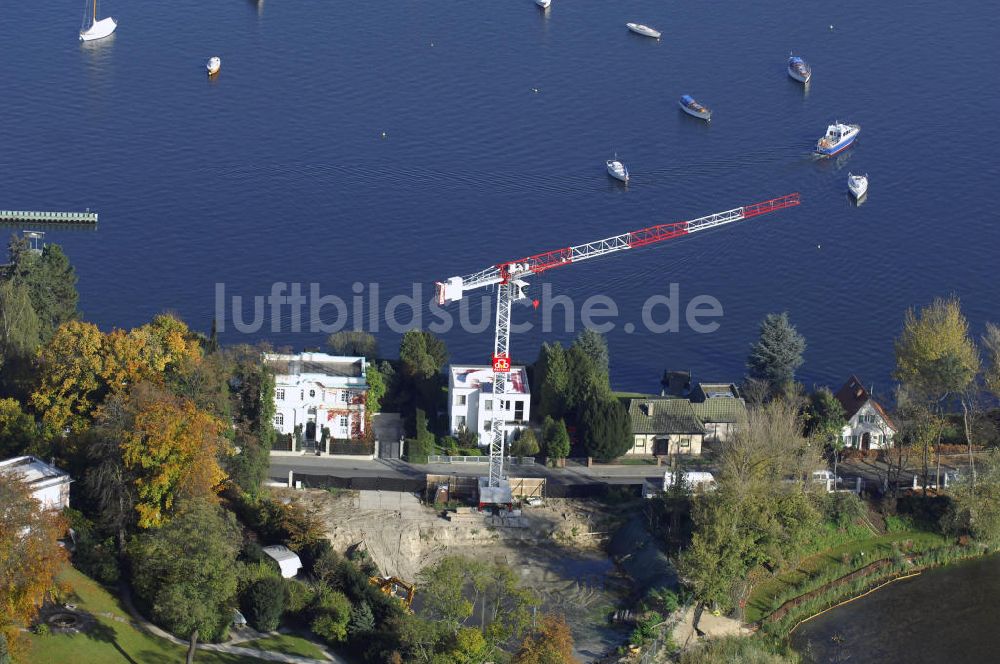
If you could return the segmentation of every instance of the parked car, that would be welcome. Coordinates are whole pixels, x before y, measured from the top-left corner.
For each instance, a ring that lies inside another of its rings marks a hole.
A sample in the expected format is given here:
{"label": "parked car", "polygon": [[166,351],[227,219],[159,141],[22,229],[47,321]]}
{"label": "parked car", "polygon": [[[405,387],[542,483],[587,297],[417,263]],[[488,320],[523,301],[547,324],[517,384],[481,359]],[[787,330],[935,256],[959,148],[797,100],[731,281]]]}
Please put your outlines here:
{"label": "parked car", "polygon": [[840,484],[843,483],[843,477],[837,476],[835,477],[832,471],[828,470],[816,470],[812,472],[811,477],[812,481],[817,482],[829,483],[831,481],[835,480],[836,484]]}

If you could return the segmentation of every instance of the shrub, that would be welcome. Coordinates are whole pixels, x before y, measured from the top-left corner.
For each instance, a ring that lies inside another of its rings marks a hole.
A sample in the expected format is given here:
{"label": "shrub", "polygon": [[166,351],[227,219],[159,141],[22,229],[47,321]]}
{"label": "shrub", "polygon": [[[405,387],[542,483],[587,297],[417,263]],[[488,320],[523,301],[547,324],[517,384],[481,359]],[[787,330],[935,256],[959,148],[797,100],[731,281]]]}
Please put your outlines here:
{"label": "shrub", "polygon": [[549,458],[556,459],[566,458],[569,454],[570,450],[570,439],[564,420],[554,420],[549,416],[547,416],[543,425],[543,430],[544,452]]}
{"label": "shrub", "polygon": [[352,608],[350,614],[350,621],[348,625],[348,633],[353,637],[365,634],[374,630],[375,625],[374,616],[369,605],[362,601]]}
{"label": "shrub", "polygon": [[283,579],[286,591],[286,599],[285,610],[287,614],[298,616],[304,612],[310,604],[314,601],[315,593],[311,586],[296,579]]}
{"label": "shrub", "polygon": [[823,500],[823,506],[826,518],[841,528],[845,528],[865,515],[865,507],[859,497],[853,493],[847,492],[835,492],[826,495]]}
{"label": "shrub", "polygon": [[50,628],[46,623],[42,622],[35,625],[33,631],[36,635],[41,636],[48,636],[50,633]]}
{"label": "shrub", "polygon": [[517,438],[511,446],[511,455],[519,457],[533,457],[539,453],[540,449],[537,439],[533,431],[529,428],[524,428],[519,434]]}
{"label": "shrub", "polygon": [[277,628],[287,603],[287,589],[283,579],[276,577],[267,577],[259,580],[252,584],[243,595],[241,604],[248,622],[255,629],[262,632],[270,632]]}
{"label": "shrub", "polygon": [[243,563],[238,560],[236,564],[237,570],[237,590],[242,593],[258,581],[268,578],[280,578],[280,573],[272,561],[268,560],[252,563]]}

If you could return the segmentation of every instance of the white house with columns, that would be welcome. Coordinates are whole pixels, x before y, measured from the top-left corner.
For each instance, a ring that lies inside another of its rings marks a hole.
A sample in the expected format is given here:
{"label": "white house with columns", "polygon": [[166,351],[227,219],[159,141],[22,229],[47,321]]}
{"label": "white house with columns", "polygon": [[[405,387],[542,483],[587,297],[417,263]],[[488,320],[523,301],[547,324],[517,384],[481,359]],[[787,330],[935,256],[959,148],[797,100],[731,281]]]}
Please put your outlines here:
{"label": "white house with columns", "polygon": [[[487,446],[491,440],[492,410],[494,405],[492,396],[493,388],[493,376],[492,367],[483,365],[465,366],[451,365],[449,369],[449,427],[451,435],[456,435],[464,428],[477,434],[480,446]],[[526,427],[530,418],[530,390],[524,366],[513,366],[507,375],[504,398],[501,405],[505,415],[505,429],[508,441],[512,433]]]}
{"label": "white house with columns", "polygon": [[[367,360],[363,357],[335,356],[323,353],[306,352],[295,354],[266,353],[263,361],[275,372],[274,415],[274,427],[280,434],[292,436],[292,451],[315,451],[321,440],[323,429],[328,428],[327,448],[323,451],[329,452],[330,439],[363,439],[366,432],[365,406],[367,395]],[[301,427],[302,447],[296,445],[296,427]]]}

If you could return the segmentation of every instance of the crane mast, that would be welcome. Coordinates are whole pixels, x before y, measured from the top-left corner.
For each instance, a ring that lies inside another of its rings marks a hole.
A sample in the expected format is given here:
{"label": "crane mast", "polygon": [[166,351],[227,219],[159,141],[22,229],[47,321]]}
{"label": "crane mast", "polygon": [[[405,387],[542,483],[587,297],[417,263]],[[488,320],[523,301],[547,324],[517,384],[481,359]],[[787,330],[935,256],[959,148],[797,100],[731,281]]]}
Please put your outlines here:
{"label": "crane mast", "polygon": [[527,284],[522,277],[625,250],[637,248],[744,220],[800,204],[800,194],[795,193],[691,220],[652,226],[584,244],[567,247],[497,264],[463,277],[452,277],[443,282],[437,282],[437,298],[440,305],[461,300],[467,291],[497,285],[496,320],[493,357],[492,406],[490,417],[490,460],[488,477],[480,479],[480,504],[504,505],[511,503],[511,492],[504,470],[505,428],[505,402],[511,366],[509,350],[511,309],[513,302],[524,299]]}

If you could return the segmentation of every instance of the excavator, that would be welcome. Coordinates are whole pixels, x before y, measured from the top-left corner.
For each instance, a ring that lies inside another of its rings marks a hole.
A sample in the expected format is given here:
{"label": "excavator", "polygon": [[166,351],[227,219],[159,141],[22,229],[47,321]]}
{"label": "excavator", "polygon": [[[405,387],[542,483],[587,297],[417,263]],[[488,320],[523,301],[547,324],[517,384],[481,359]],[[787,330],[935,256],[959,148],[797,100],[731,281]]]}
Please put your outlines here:
{"label": "excavator", "polygon": [[415,586],[402,580],[395,576],[389,576],[385,577],[377,576],[372,576],[369,580],[370,584],[376,586],[386,595],[399,599],[408,610],[411,608],[415,593]]}

